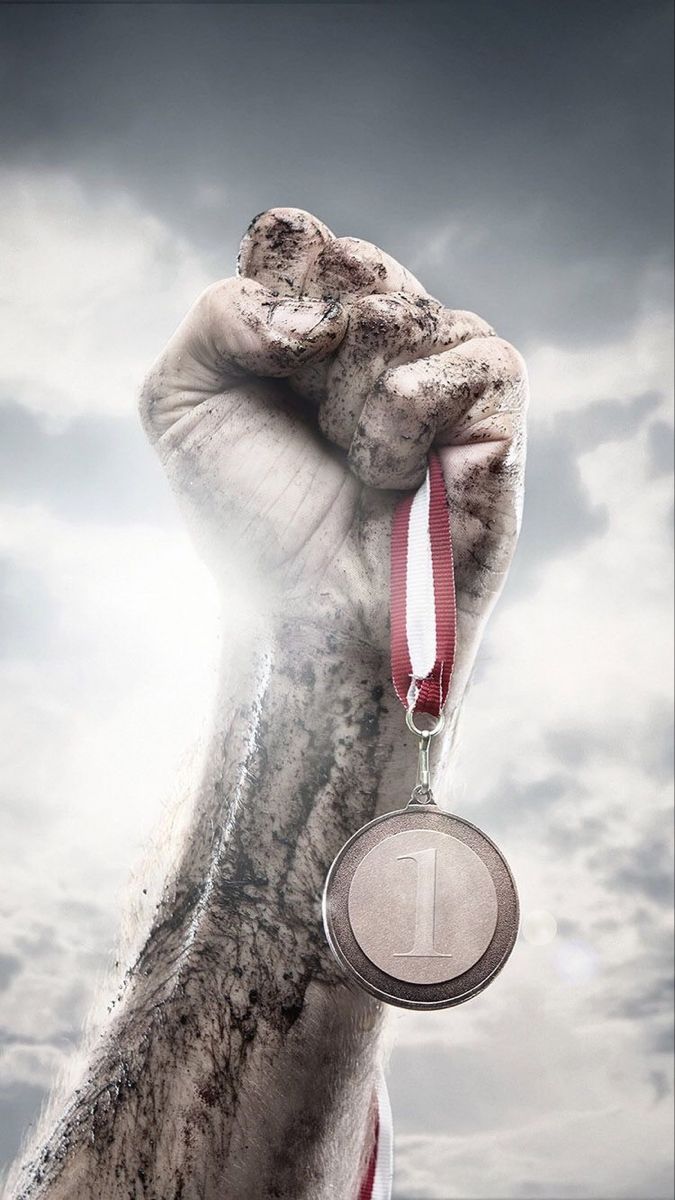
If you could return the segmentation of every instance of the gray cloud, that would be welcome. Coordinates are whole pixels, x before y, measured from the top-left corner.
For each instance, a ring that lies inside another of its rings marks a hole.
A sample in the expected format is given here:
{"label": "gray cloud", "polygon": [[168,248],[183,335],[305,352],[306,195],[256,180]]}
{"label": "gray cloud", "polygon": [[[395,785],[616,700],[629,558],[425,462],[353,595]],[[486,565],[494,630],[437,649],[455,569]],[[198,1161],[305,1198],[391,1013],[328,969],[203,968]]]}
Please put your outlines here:
{"label": "gray cloud", "polygon": [[675,1047],[675,1040],[672,1013],[668,1013],[661,1025],[651,1030],[651,1035],[648,1040],[649,1048],[656,1054],[668,1055],[672,1062],[673,1051]]}
{"label": "gray cloud", "polygon": [[0,405],[0,495],[19,503],[43,503],[61,517],[120,523],[131,520],[166,524],[175,520],[175,510],[159,464],[145,441],[139,422],[121,418],[90,415],[72,420],[66,428],[48,429],[38,416],[15,404]]}
{"label": "gray cloud", "polygon": [[594,402],[573,411],[558,413],[550,426],[533,420],[530,431],[526,488],[527,501],[524,515],[522,535],[506,594],[509,600],[518,599],[552,558],[576,550],[588,540],[602,535],[608,530],[609,514],[607,506],[591,502],[582,478],[578,457],[606,443],[627,440],[643,426],[662,400],[655,392],[648,392],[636,396],[629,401],[603,400]]}
{"label": "gray cloud", "polygon": [[673,425],[663,420],[656,420],[649,426],[648,435],[652,471],[657,475],[667,474],[672,475],[674,462],[674,432]]}
{"label": "gray cloud", "polygon": [[54,602],[38,569],[31,570],[18,566],[13,559],[0,559],[0,656],[27,655],[32,658],[46,654],[53,649],[54,621]]}
{"label": "gray cloud", "polygon": [[672,1084],[670,1080],[663,1071],[654,1071],[650,1073],[650,1079],[654,1088],[654,1095],[655,1103],[659,1103],[663,1099],[672,1093]]}
{"label": "gray cloud", "polygon": [[36,959],[49,958],[63,949],[55,926],[42,922],[35,922],[25,933],[18,936],[15,940],[15,947],[31,958]]}
{"label": "gray cloud", "polygon": [[573,774],[562,771],[552,771],[533,781],[526,782],[512,775],[504,777],[495,791],[487,794],[476,807],[476,812],[480,814],[479,822],[490,828],[497,837],[504,832],[516,829],[521,830],[538,827],[545,813],[547,822],[546,830],[547,840],[551,841],[555,835],[555,829],[551,822],[551,814],[556,811],[562,799],[570,794],[578,785]]}
{"label": "gray cloud", "polygon": [[6,990],[9,986],[15,976],[20,972],[22,964],[21,961],[16,955],[8,954],[0,954],[0,991]]}
{"label": "gray cloud", "polygon": [[617,999],[614,1010],[617,1015],[638,1021],[642,1021],[655,1015],[670,1017],[672,1022],[673,982],[671,976],[664,976],[646,982],[641,981],[639,990],[629,997],[624,995]]}
{"label": "gray cloud", "polygon": [[[418,1097],[425,1095],[425,1128],[428,1133],[460,1135],[489,1128],[498,1128],[518,1122],[528,1105],[528,1097],[515,1095],[509,1086],[508,1069],[504,1073],[498,1063],[490,1062],[489,1055],[471,1046],[462,1046],[450,1049],[438,1041],[430,1046],[400,1047],[395,1052],[395,1070],[392,1074],[391,1099],[397,1128],[402,1136],[419,1128]],[[453,1087],[448,1092],[447,1077],[453,1080]]]}
{"label": "gray cloud", "polygon": [[643,425],[646,419],[661,403],[662,397],[653,390],[635,396],[628,401],[617,401],[609,399],[595,401],[577,410],[558,414],[555,421],[555,428],[558,435],[580,453],[585,453],[609,442],[625,440],[638,431]]}
{"label": "gray cloud", "polygon": [[35,1123],[47,1094],[46,1089],[24,1082],[17,1082],[4,1086],[0,1086],[0,1162],[10,1162],[18,1150],[31,1125]]}
{"label": "gray cloud", "polygon": [[590,729],[585,726],[568,724],[546,732],[546,743],[559,761],[568,768],[577,769],[598,756],[615,761],[630,762],[644,770],[658,783],[667,783],[673,775],[673,726],[671,708],[665,703],[655,705],[645,713],[637,713],[632,723],[616,722],[611,729],[597,727]]}
{"label": "gray cloud", "polygon": [[662,821],[642,840],[621,851],[616,849],[609,864],[604,856],[596,856],[596,864],[605,874],[610,888],[623,894],[640,895],[667,910],[671,909],[673,889],[672,853],[669,836],[670,811],[664,812]]}
{"label": "gray cloud", "polygon": [[175,5],[153,6],[4,6],[4,139],[7,157],[69,166],[96,188],[126,186],[206,251],[217,275],[230,268],[238,236],[250,215],[272,204],[294,203],[317,211],[338,229],[383,241],[406,260],[454,219],[460,230],[447,253],[428,256],[426,279],[443,300],[486,312],[513,339],[614,336],[635,314],[644,266],[668,254],[670,198],[668,122],[670,5],[607,0],[536,6],[529,0],[455,0],[445,5]]}

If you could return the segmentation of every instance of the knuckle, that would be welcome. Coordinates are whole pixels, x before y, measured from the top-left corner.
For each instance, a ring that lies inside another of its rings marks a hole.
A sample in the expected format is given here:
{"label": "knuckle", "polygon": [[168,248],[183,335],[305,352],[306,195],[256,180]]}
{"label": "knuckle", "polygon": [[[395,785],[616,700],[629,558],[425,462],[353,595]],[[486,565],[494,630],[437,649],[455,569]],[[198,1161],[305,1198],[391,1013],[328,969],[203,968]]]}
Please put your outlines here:
{"label": "knuckle", "polygon": [[163,373],[161,360],[150,369],[141,383],[137,395],[137,407],[141,423],[150,440],[154,441],[158,434],[158,413],[165,395],[165,390],[163,386]]}
{"label": "knuckle", "polygon": [[493,377],[493,384],[508,399],[511,407],[514,433],[520,428],[525,417],[529,400],[529,388],[527,368],[524,358],[512,344],[505,340],[495,338],[496,350],[498,356]]}
{"label": "knuckle", "polygon": [[323,290],[325,296],[369,293],[376,290],[377,278],[376,272],[354,252],[355,239],[347,238],[337,238],[328,242],[321,250],[316,260],[314,272],[317,283]]}
{"label": "knuckle", "polygon": [[184,342],[194,346],[207,345],[217,349],[221,341],[223,332],[233,319],[242,319],[248,324],[251,320],[251,310],[255,308],[260,296],[260,285],[251,280],[232,277],[217,281],[207,286],[197,299],[178,331],[182,336]]}
{"label": "knuckle", "polygon": [[401,410],[405,411],[416,405],[419,399],[423,372],[422,361],[390,368],[383,373],[377,383],[377,390],[389,409],[393,411]]}
{"label": "knuckle", "polygon": [[528,399],[527,370],[523,359],[519,352],[506,340],[495,336],[477,341],[458,348],[456,358],[448,365],[448,379],[453,399],[472,403],[480,400],[497,411],[510,413],[515,427],[520,427],[520,415],[526,410]]}
{"label": "knuckle", "polygon": [[456,327],[460,335],[469,338],[480,336],[489,337],[495,336],[495,330],[487,321],[471,310],[449,310],[449,316]]}
{"label": "knuckle", "polygon": [[426,430],[430,426],[443,402],[443,390],[430,368],[430,359],[419,360],[391,368],[383,373],[376,386],[380,407],[387,412],[390,423],[401,430],[410,428]]}
{"label": "knuckle", "polygon": [[526,378],[527,370],[525,362],[521,354],[511,343],[499,337],[490,340],[491,364],[493,372],[505,380],[516,381]]}
{"label": "knuckle", "polygon": [[410,322],[408,307],[403,297],[398,294],[375,293],[354,299],[349,305],[349,343],[361,358],[371,355],[397,355],[405,343],[412,340],[412,332],[409,328]]}
{"label": "knuckle", "polygon": [[397,439],[363,431],[354,438],[348,456],[351,469],[365,485],[381,489],[403,489],[417,486],[423,475],[426,458],[423,450],[411,455],[408,447],[399,443]]}
{"label": "knuckle", "polygon": [[366,326],[379,321],[385,321],[394,314],[394,307],[397,301],[397,297],[389,294],[379,293],[375,293],[358,297],[353,300],[350,307],[355,324]]}
{"label": "knuckle", "polygon": [[195,302],[192,312],[197,320],[220,316],[240,291],[244,290],[246,285],[235,278],[230,278],[217,281],[207,286]]}
{"label": "knuckle", "polygon": [[392,473],[392,466],[391,457],[386,444],[382,439],[367,435],[364,431],[358,431],[350,448],[348,457],[351,469],[360,479],[364,483],[369,486],[382,486]]}

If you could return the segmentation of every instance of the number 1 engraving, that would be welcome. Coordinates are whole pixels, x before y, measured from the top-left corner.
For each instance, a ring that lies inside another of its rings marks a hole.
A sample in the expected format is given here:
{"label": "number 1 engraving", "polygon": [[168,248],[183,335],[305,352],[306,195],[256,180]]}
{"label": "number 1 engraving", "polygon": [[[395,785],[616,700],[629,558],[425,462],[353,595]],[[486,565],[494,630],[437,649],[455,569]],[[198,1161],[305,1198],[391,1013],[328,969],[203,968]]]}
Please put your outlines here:
{"label": "number 1 engraving", "polygon": [[452,954],[444,954],[435,950],[434,946],[435,924],[436,870],[436,847],[432,847],[397,856],[397,861],[412,860],[417,864],[417,880],[415,910],[415,928],[412,948],[405,952],[394,953],[393,957],[420,957],[451,958]]}

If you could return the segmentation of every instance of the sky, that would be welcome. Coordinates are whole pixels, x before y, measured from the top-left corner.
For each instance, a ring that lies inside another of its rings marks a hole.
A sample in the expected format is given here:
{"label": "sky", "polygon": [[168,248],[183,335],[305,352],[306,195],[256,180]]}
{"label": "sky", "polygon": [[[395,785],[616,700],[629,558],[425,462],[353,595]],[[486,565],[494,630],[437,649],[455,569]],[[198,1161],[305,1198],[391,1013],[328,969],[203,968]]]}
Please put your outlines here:
{"label": "sky", "polygon": [[671,5],[619,0],[449,0],[445,4],[1,5],[0,10],[0,708],[0,1159],[8,1162],[69,1054],[109,963],[130,878],[159,819],[188,782],[214,693],[219,639],[235,627],[237,596],[221,617],[210,578],[190,544],[134,412],[137,384],[194,298],[207,283],[232,272],[239,238],[253,214],[278,203],[309,208],[336,230],[374,240],[407,264],[444,304],[479,311],[527,356],[532,390],[528,483],[522,540],[509,583],[489,628],[466,703],[458,754],[440,790],[442,802],[484,828],[502,845],[518,881],[524,920],[516,951],[497,983],[469,1004],[442,1013],[393,1013],[388,1074],[396,1133],[395,1200],[658,1200],[671,1196],[672,1044],[671,800],[672,306]]}

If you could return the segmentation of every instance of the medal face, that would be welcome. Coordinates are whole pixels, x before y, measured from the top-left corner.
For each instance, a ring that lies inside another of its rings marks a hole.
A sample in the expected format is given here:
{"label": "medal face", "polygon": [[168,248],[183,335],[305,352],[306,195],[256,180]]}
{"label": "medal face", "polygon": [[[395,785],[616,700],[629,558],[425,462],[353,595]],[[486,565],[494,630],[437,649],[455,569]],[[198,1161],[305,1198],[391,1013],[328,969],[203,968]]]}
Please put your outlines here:
{"label": "medal face", "polygon": [[476,995],[496,976],[511,952],[517,936],[519,913],[517,893],[508,865],[494,844],[472,824],[437,808],[435,804],[412,804],[406,809],[381,816],[358,831],[340,851],[329,872],[324,892],[323,913],[327,939],[338,961],[365,988],[381,1000],[405,1008],[432,1009],[454,1006]]}

